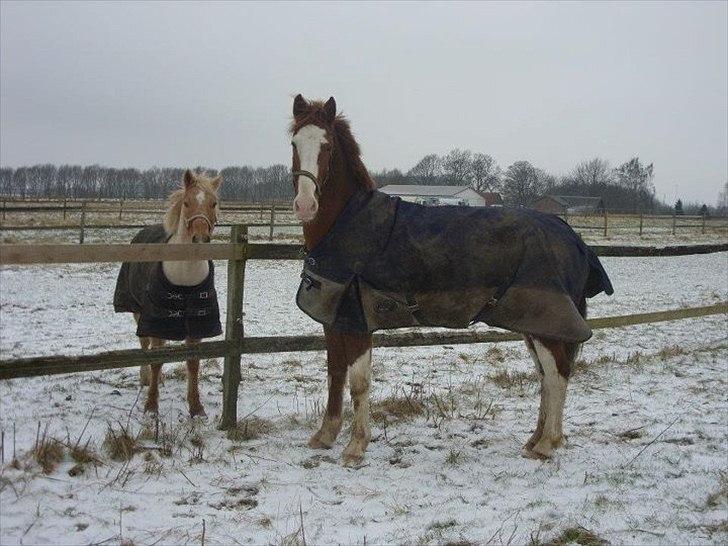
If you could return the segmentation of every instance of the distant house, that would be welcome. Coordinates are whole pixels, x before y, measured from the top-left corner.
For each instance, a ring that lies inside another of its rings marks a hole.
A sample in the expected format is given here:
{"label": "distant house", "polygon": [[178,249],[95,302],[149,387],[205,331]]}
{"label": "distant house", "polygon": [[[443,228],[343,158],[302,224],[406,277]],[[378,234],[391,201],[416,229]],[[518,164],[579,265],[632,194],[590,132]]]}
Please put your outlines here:
{"label": "distant house", "polygon": [[467,186],[441,186],[409,185],[393,185],[383,186],[380,191],[392,195],[401,197],[403,200],[428,205],[451,205],[474,206],[486,206],[501,205],[503,201],[499,193],[493,193],[479,192]]}
{"label": "distant house", "polygon": [[600,213],[604,211],[604,205],[602,197],[582,196],[549,195],[540,199],[531,205],[531,208],[544,212],[556,214]]}

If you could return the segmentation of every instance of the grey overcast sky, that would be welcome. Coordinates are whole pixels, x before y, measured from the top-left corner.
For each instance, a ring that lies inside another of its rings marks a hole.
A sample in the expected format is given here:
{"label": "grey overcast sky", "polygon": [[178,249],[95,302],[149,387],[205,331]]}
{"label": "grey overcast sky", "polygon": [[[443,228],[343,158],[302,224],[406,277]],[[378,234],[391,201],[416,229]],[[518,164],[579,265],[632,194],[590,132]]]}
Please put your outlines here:
{"label": "grey overcast sky", "polygon": [[0,7],[0,164],[14,166],[43,162],[123,166],[264,165],[290,162],[287,129],[293,96],[300,91],[307,97],[335,97],[340,110],[349,115],[369,168],[409,168],[426,153],[442,154],[455,147],[491,154],[503,168],[522,158],[559,175],[568,172],[577,162],[600,155],[616,165],[636,155],[655,164],[655,183],[660,197],[716,202],[719,189],[728,178],[728,2],[416,3],[131,3],[1,2]]}

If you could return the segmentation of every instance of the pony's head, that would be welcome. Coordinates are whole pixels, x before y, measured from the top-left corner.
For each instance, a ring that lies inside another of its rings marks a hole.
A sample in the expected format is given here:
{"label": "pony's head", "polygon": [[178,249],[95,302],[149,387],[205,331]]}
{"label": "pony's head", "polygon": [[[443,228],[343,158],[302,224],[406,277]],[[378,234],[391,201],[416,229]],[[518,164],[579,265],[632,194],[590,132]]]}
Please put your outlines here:
{"label": "pony's head", "polygon": [[221,175],[211,179],[199,174],[193,173],[189,169],[185,171],[181,188],[171,194],[170,199],[170,207],[165,215],[164,222],[165,231],[170,235],[177,233],[185,240],[190,240],[195,243],[202,242],[209,242],[217,219],[217,213],[219,209],[218,192],[222,179]]}
{"label": "pony's head", "polygon": [[293,111],[294,120],[291,127],[292,163],[293,186],[296,196],[293,203],[294,212],[302,222],[310,222],[316,215],[319,205],[319,198],[326,183],[331,169],[331,163],[335,136],[334,125],[336,118],[336,103],[332,96],[325,103],[321,101],[307,101],[299,94],[294,98]]}

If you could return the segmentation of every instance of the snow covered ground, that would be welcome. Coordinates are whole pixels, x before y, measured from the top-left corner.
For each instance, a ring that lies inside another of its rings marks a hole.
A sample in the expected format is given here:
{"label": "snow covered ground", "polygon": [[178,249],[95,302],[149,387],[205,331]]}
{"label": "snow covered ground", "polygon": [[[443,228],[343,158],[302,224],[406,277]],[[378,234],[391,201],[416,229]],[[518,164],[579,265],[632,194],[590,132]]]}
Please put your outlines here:
{"label": "snow covered ground", "polygon": [[[0,382],[0,424],[4,437],[0,497],[0,544],[74,543],[137,544],[201,543],[240,543],[313,544],[448,543],[535,544],[597,537],[615,544],[724,544],[728,539],[728,350],[725,315],[600,331],[586,344],[569,391],[564,425],[569,441],[549,463],[520,458],[520,448],[534,426],[538,407],[538,384],[522,343],[374,350],[373,439],[362,468],[343,468],[338,459],[349,435],[346,426],[332,451],[311,451],[304,445],[317,426],[325,398],[326,376],[323,352],[244,356],[240,403],[243,426],[231,436],[215,430],[220,410],[220,362],[205,361],[200,389],[210,420],[190,422],[186,417],[185,382],[179,365],[166,365],[158,423],[141,413],[144,397],[133,369]],[[3,359],[46,354],[77,354],[137,346],[130,316],[113,314],[111,300],[117,265],[5,267],[0,272],[0,350]],[[728,299],[728,253],[670,258],[604,258],[617,294],[592,299],[589,316],[604,316],[714,303]],[[318,333],[320,327],[292,306],[300,264],[282,262],[250,262],[245,283],[245,326],[247,335]],[[112,450],[123,429],[134,439],[130,461],[114,460]],[[217,267],[217,285],[225,301],[225,267]],[[36,458],[50,466],[45,474]]]}

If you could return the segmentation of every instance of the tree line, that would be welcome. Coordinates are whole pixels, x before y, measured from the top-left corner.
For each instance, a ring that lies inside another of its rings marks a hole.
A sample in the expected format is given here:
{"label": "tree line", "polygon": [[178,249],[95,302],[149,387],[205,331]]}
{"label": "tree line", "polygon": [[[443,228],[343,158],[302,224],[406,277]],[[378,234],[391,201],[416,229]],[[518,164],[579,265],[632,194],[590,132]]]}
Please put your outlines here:
{"label": "tree line", "polygon": [[[516,161],[504,169],[489,155],[456,148],[444,155],[428,154],[407,171],[385,169],[371,174],[380,187],[389,184],[446,185],[468,186],[478,191],[500,193],[506,204],[527,206],[546,194],[596,196],[602,197],[606,208],[620,211],[667,212],[678,208],[660,201],[655,194],[653,164],[645,164],[637,156],[615,167],[600,157],[578,163],[567,175],[556,176],[525,161]],[[0,194],[8,196],[37,197],[151,199],[163,199],[178,185],[183,173],[183,168],[153,168],[145,169],[43,164],[16,168],[0,167]],[[278,164],[267,167],[231,166],[220,169],[201,167],[194,169],[212,176],[222,175],[225,181],[221,189],[222,198],[253,202],[287,201],[293,197],[290,170],[286,165]],[[702,203],[680,201],[680,210],[687,214],[713,213],[726,214],[725,187],[715,208]]]}
{"label": "tree line", "polygon": [[[34,197],[86,198],[163,199],[179,186],[184,174],[184,168],[162,168],[154,167],[147,169],[105,167],[97,165],[84,166],[43,164],[16,168],[0,167],[0,195],[15,196],[23,198]],[[197,166],[194,171],[206,173],[210,176],[222,175],[224,180],[221,190],[221,198],[253,202],[282,201],[293,197],[289,167],[279,164],[267,167],[231,166],[220,170]]]}

